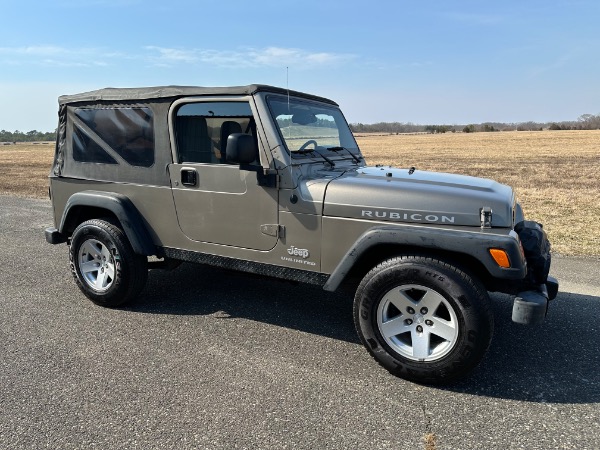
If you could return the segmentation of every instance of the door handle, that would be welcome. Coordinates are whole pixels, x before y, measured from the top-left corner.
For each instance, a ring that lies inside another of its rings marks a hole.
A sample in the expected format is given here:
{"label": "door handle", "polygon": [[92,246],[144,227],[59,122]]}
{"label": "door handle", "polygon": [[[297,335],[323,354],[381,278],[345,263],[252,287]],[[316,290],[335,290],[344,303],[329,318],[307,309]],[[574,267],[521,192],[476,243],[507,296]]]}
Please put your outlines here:
{"label": "door handle", "polygon": [[198,182],[198,175],[196,170],[194,169],[184,168],[182,169],[181,170],[181,183],[186,186],[197,186]]}

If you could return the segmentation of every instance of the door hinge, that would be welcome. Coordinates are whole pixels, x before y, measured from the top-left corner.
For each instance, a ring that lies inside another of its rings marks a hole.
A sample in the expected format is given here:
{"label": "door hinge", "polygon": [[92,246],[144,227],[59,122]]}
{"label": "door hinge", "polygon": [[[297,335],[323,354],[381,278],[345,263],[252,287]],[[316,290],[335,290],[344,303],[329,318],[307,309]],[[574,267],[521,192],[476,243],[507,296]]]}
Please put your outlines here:
{"label": "door hinge", "polygon": [[285,237],[285,227],[281,225],[273,224],[264,224],[260,226],[260,229],[261,233],[270,236],[281,238]]}
{"label": "door hinge", "polygon": [[259,186],[275,188],[279,188],[280,182],[280,177],[275,170],[268,169],[263,171],[259,169],[257,171],[257,183]]}

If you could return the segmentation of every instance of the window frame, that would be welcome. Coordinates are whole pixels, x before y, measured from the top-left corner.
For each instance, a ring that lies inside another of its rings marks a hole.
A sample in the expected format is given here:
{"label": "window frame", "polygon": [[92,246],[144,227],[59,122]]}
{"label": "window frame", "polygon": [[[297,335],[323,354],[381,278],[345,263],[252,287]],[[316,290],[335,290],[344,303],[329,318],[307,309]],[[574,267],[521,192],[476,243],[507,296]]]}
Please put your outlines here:
{"label": "window frame", "polygon": [[[263,156],[260,147],[261,137],[259,136],[260,122],[253,99],[251,95],[236,96],[216,96],[186,97],[178,99],[172,103],[169,109],[168,120],[169,134],[171,147],[172,161],[176,164],[185,164],[179,161],[179,152],[177,140],[177,113],[181,107],[188,104],[201,103],[225,103],[229,102],[238,103],[246,103],[250,106],[251,116],[254,120],[256,127],[256,134],[255,138],[259,146],[259,161],[262,161]],[[234,165],[211,162],[186,162],[185,165],[207,165],[225,167],[237,167]],[[202,116],[206,118],[211,116]],[[239,116],[230,116],[233,117],[241,117]]]}
{"label": "window frame", "polygon": [[[277,133],[283,147],[291,159],[309,159],[314,157],[309,153],[300,153],[296,150],[290,150],[287,144],[286,138],[284,137],[271,105],[271,100],[281,101],[283,102],[288,101],[286,97],[279,94],[269,94],[264,97],[266,107],[269,113],[274,129]],[[329,109],[337,111],[340,115],[347,127],[354,145],[353,147],[347,147],[350,151],[354,150],[360,153],[360,149],[349,124],[339,106],[334,105],[315,100],[294,96],[293,98],[296,103],[305,103],[309,105],[318,105],[319,108],[324,109]],[[320,151],[325,151],[328,156],[336,156],[336,152],[329,151],[325,148]],[[336,120],[336,126],[339,132],[339,126]],[[342,144],[340,138],[340,146]],[[332,116],[335,120],[335,116]]]}

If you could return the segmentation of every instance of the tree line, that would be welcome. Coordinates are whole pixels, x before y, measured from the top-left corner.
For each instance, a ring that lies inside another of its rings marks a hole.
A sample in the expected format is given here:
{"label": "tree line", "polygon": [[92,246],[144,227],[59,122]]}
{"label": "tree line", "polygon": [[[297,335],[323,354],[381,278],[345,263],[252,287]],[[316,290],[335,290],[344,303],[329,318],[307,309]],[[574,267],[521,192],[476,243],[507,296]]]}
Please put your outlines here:
{"label": "tree line", "polygon": [[[511,131],[539,131],[547,129],[552,130],[595,130],[600,129],[600,114],[583,114],[575,121],[549,122],[541,123],[532,121],[517,123],[503,123],[489,122],[478,124],[454,125],[422,125],[410,123],[394,122],[380,122],[372,124],[350,123],[351,130],[356,133],[384,133],[388,134],[413,133],[480,132]],[[25,132],[0,130],[0,142],[21,142],[56,141],[56,130],[51,132],[43,132],[36,130]],[[324,127],[332,126],[329,122],[320,125]]]}
{"label": "tree line", "polygon": [[27,132],[22,132],[17,130],[13,132],[2,130],[0,132],[0,142],[26,142],[49,141],[54,141],[56,138],[56,130],[52,132],[43,132],[34,130]]}
{"label": "tree line", "polygon": [[539,131],[547,129],[552,130],[595,130],[600,129],[600,115],[584,114],[575,121],[549,122],[542,123],[533,121],[517,123],[511,123],[489,122],[479,124],[447,125],[420,125],[411,123],[391,122],[382,122],[371,124],[353,123],[349,125],[354,133],[384,133],[388,134],[411,133],[421,133],[472,132],[519,131]]}

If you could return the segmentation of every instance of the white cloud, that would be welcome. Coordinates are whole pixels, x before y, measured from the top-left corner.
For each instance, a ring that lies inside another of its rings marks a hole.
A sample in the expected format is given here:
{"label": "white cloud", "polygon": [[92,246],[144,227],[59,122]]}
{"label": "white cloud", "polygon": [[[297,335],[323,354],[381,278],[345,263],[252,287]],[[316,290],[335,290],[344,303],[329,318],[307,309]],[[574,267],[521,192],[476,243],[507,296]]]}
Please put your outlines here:
{"label": "white cloud", "polygon": [[120,61],[131,60],[144,60],[156,66],[169,67],[184,64],[204,64],[226,68],[294,67],[298,69],[341,64],[355,59],[357,55],[325,52],[314,52],[297,48],[286,48],[273,46],[264,48],[241,48],[233,50],[225,50],[182,48],[173,48],[157,46],[146,46],[141,53],[131,54],[100,48],[72,48],[50,45],[34,45],[18,47],[0,47],[0,62],[12,65],[31,65],[61,67],[93,67],[115,65]]}
{"label": "white cloud", "polygon": [[71,48],[49,45],[13,47],[0,47],[0,61],[14,66],[32,65],[60,67],[96,67],[109,65],[111,60],[119,58],[126,58],[127,56],[118,52],[109,52],[102,49],[94,48]]}
{"label": "white cloud", "polygon": [[324,52],[312,52],[296,48],[269,47],[260,49],[254,48],[246,48],[235,50],[189,49],[182,49],[148,46],[145,49],[156,54],[148,56],[151,62],[158,65],[169,66],[178,63],[203,63],[220,67],[237,68],[294,66],[298,68],[328,65],[346,62],[357,57],[351,54],[339,54]]}
{"label": "white cloud", "polygon": [[69,53],[68,49],[56,46],[28,46],[26,47],[0,47],[0,55],[21,56],[41,56],[43,57]]}
{"label": "white cloud", "polygon": [[177,49],[154,46],[146,46],[145,49],[153,52],[157,52],[159,56],[151,56],[154,62],[165,64],[170,63],[177,63],[181,62],[186,63],[196,63],[199,59],[198,52],[194,50]]}
{"label": "white cloud", "polygon": [[355,55],[345,54],[338,54],[323,52],[318,52],[314,53],[294,48],[289,48],[269,47],[262,50],[252,50],[250,54],[258,64],[270,66],[295,65],[325,65],[338,63],[354,59]]}

